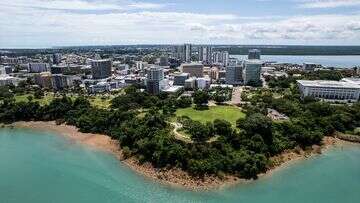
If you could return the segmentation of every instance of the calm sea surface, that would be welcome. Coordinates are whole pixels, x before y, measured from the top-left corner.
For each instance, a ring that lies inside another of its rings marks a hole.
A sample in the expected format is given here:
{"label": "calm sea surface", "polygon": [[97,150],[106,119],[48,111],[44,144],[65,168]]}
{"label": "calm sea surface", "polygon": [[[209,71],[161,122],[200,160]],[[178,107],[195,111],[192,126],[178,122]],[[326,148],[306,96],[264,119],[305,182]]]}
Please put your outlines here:
{"label": "calm sea surface", "polygon": [[78,203],[107,202],[225,202],[237,202],[300,203],[331,203],[336,202],[349,203],[360,202],[360,146],[352,146],[333,149],[324,154],[305,161],[295,163],[285,169],[276,171],[273,175],[248,184],[233,186],[225,189],[208,192],[193,192],[162,185],[138,175],[123,165],[111,155],[73,143],[60,136],[28,130],[20,130],[0,129],[0,202],[9,203],[65,203],[74,202]]}
{"label": "calm sea surface", "polygon": [[[360,66],[360,55],[350,56],[306,56],[284,55],[263,55],[262,54],[261,59],[265,61],[272,61],[280,63],[285,63],[302,64],[306,62],[320,64],[327,67],[349,68],[352,68],[356,66]],[[241,59],[246,59],[248,55],[231,55],[231,57],[233,57]]]}

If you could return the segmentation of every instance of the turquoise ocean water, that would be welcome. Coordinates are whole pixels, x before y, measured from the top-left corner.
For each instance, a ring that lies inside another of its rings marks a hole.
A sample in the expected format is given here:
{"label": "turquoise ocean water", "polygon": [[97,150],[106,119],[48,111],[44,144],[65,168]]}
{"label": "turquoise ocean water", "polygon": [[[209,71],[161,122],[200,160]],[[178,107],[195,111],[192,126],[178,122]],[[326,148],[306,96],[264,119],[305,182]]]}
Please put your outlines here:
{"label": "turquoise ocean water", "polygon": [[360,202],[360,146],[350,146],[342,148],[334,148],[323,154],[307,160],[295,163],[284,169],[278,170],[272,175],[250,183],[233,186],[224,189],[205,192],[193,192],[160,184],[139,175],[129,169],[109,154],[73,143],[57,135],[29,130],[12,129],[0,129],[0,203],[11,203],[45,203],[84,202],[88,203],[97,202],[235,202],[256,203],[260,202],[277,203],[287,202],[298,203],[331,203],[336,202],[347,203]]}

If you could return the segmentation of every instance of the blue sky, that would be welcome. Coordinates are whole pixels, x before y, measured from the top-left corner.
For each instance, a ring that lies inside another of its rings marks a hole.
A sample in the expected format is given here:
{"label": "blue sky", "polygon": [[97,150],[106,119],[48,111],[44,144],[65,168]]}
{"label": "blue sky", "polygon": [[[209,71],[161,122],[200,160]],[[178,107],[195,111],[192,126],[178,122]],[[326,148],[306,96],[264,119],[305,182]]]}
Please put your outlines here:
{"label": "blue sky", "polygon": [[130,0],[0,0],[0,48],[30,48],[60,46],[85,45],[140,44],[179,44],[183,43],[230,44],[289,44],[312,45],[360,45],[360,0],[191,0],[142,0],[138,1]]}

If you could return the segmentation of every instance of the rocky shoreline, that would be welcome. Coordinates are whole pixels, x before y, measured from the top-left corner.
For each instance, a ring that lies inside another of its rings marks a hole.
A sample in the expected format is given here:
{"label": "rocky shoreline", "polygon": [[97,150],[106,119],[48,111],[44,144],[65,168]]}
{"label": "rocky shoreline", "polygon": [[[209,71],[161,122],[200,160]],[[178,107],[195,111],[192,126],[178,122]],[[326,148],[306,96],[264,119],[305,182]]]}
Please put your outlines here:
{"label": "rocky shoreline", "polygon": [[[130,168],[140,174],[144,176],[172,186],[185,188],[191,190],[204,190],[217,189],[230,186],[242,182],[247,182],[251,181],[228,175],[221,178],[214,176],[207,176],[203,178],[195,178],[191,176],[186,172],[178,168],[164,169],[158,169],[153,167],[150,163],[140,164],[135,157],[125,159],[117,141],[112,139],[108,136],[99,134],[83,133],[79,132],[76,127],[67,125],[56,125],[55,122],[17,122],[5,127],[26,128],[42,131],[53,132],[64,136],[73,142],[82,144],[101,150],[111,153]],[[325,137],[322,146],[315,145],[305,151],[300,148],[286,151],[281,154],[271,158],[272,165],[265,174],[260,174],[260,177],[270,175],[275,171],[285,167],[295,161],[305,159],[317,154],[321,154],[323,150],[328,148],[331,146],[340,146],[347,142],[331,137]]]}

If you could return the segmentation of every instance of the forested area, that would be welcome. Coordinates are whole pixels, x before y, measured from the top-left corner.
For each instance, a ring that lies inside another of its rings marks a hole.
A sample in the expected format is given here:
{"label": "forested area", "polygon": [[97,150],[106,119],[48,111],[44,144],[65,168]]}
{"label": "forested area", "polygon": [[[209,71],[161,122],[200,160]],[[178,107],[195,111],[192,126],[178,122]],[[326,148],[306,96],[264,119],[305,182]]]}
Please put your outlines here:
{"label": "forested area", "polygon": [[[320,144],[324,135],[330,135],[336,131],[345,131],[360,126],[360,104],[348,105],[333,105],[309,99],[299,100],[299,96],[295,89],[280,98],[275,98],[270,91],[263,91],[249,99],[250,103],[242,107],[246,114],[245,119],[239,119],[235,128],[225,120],[217,120],[204,124],[185,117],[181,118],[181,122],[193,141],[188,143],[178,140],[174,137],[169,120],[174,117],[174,112],[179,108],[185,108],[192,105],[191,99],[187,97],[176,97],[163,94],[156,96],[152,96],[133,87],[127,88],[124,94],[118,96],[111,101],[111,107],[107,109],[101,109],[91,106],[87,98],[81,97],[74,99],[64,96],[54,99],[47,105],[40,105],[37,101],[15,102],[14,96],[7,87],[0,90],[0,123],[11,123],[17,121],[55,121],[59,124],[64,123],[78,127],[81,132],[101,133],[106,134],[119,141],[126,157],[136,156],[141,163],[150,162],[156,167],[162,168],[177,167],[182,169],[195,176],[202,177],[207,174],[222,176],[227,173],[244,178],[256,178],[258,174],[266,171],[271,164],[269,158],[284,151],[299,146],[306,148],[314,144]],[[266,116],[266,108],[273,108],[291,117],[290,121],[274,122]],[[195,93],[200,96],[196,99],[198,106],[206,103],[210,96],[203,93]],[[210,142],[211,137],[218,138]]]}

